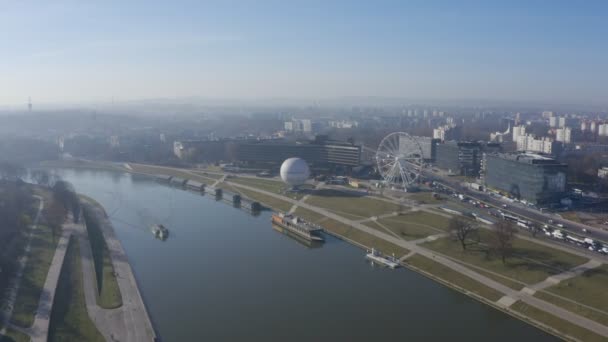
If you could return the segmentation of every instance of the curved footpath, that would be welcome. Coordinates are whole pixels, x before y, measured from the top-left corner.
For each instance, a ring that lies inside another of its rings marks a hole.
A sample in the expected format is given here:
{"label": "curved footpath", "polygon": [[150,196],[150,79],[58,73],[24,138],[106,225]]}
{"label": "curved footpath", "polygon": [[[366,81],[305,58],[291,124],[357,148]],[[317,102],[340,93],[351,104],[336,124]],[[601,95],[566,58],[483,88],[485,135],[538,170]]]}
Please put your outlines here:
{"label": "curved footpath", "polygon": [[113,228],[102,207],[89,201],[83,204],[89,207],[98,219],[110,254],[123,302],[121,307],[114,309],[103,309],[96,304],[97,292],[91,246],[84,226],[80,225],[81,232],[79,241],[81,248],[86,303],[89,314],[100,331],[108,341],[134,341],[155,341],[156,335],[150,319],[126,254],[120,242],[116,236]]}

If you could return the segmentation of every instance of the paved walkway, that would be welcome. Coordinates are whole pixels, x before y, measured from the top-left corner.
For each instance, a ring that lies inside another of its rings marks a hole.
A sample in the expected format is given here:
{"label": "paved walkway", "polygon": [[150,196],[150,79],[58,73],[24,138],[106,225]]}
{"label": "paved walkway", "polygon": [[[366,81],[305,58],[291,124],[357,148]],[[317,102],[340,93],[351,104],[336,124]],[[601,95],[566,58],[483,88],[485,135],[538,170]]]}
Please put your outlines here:
{"label": "paved walkway", "polygon": [[[426,257],[469,277],[476,281],[503,293],[507,296],[514,300],[520,300],[529,305],[550,313],[555,316],[580,326],[603,336],[608,337],[608,327],[544,301],[525,293],[519,292],[480,274],[450,259],[415,244],[366,226],[360,223],[349,220],[325,209],[321,208],[305,203],[299,205],[306,209],[313,211],[377,237],[402,247]],[[234,183],[228,183],[231,185],[254,191],[295,204],[297,201],[266,191],[252,187]]]}
{"label": "paved walkway", "polygon": [[96,285],[91,283],[94,279],[94,268],[90,244],[83,231],[80,240],[82,249],[81,254],[83,258],[83,273],[87,272],[89,281],[85,281],[85,296],[89,313],[101,332],[108,341],[134,342],[141,341],[153,341],[156,337],[155,333],[126,254],[120,242],[115,235],[113,227],[101,208],[95,205],[83,204],[90,207],[99,220],[101,228],[107,244],[117,278],[118,285],[123,299],[123,305],[119,308],[110,310],[101,308],[96,304]]}
{"label": "paved walkway", "polygon": [[18,268],[16,273],[12,280],[9,283],[8,290],[0,308],[0,325],[2,328],[0,331],[0,335],[4,335],[13,312],[14,307],[24,270],[27,263],[31,248],[31,242],[33,231],[37,229],[40,216],[44,207],[44,201],[42,197],[35,195],[33,196],[39,200],[39,206],[28,237],[27,245],[25,246],[23,255],[18,259]]}
{"label": "paved walkway", "polygon": [[70,237],[73,234],[75,226],[74,224],[67,223],[63,225],[62,234],[58,242],[56,250],[49,268],[45,282],[43,287],[34,319],[34,324],[29,328],[23,330],[30,335],[32,342],[46,342],[48,338],[48,334],[51,314],[58,282],[61,272]]}
{"label": "paved walkway", "polygon": [[548,277],[548,278],[541,282],[528,286],[526,287],[534,290],[532,294],[537,291],[550,287],[559,283],[562,281],[578,276],[587,271],[598,267],[603,264],[595,260],[591,260],[586,263],[578,266],[572,269],[562,273]]}

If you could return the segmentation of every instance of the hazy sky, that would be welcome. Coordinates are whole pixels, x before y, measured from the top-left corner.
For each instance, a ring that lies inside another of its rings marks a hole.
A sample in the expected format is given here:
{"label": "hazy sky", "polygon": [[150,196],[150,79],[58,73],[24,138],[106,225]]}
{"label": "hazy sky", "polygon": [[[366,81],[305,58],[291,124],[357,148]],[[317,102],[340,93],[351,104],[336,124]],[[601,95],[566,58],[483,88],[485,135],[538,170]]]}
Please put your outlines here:
{"label": "hazy sky", "polygon": [[477,2],[385,1],[220,1],[216,2],[140,1],[40,1],[0,1],[0,105],[25,104],[29,95],[35,103],[52,102],[58,103],[194,96],[214,98],[266,98],[271,97],[322,98],[344,96],[381,96],[410,98],[528,100],[567,103],[608,103],[608,1],[481,1]]}

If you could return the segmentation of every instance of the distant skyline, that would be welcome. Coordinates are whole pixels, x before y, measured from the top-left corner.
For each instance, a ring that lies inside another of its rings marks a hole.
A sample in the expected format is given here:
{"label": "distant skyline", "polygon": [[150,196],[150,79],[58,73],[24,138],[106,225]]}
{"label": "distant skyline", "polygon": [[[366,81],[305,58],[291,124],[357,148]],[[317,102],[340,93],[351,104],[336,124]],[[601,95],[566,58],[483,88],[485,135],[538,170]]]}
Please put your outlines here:
{"label": "distant skyline", "polygon": [[187,97],[258,100],[267,98],[318,99],[349,97],[381,97],[415,99],[512,101],[542,103],[608,105],[608,1],[569,2],[565,1],[469,1],[456,3],[452,1],[224,1],[181,1],[157,3],[152,1],[14,1],[0,3],[0,106],[26,106],[30,96],[35,109],[37,103],[65,104]]}

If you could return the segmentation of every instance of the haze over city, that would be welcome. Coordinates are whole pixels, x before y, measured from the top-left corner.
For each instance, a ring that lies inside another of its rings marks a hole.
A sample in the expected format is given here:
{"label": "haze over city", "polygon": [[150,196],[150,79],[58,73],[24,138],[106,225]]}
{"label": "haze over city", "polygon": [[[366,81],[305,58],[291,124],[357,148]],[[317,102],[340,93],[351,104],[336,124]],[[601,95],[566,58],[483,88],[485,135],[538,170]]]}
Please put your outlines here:
{"label": "haze over city", "polygon": [[422,100],[481,100],[565,104],[606,105],[605,81],[608,77],[607,43],[608,28],[605,24],[608,4],[602,1],[587,1],[575,4],[563,1],[456,2],[398,1],[363,2],[341,1],[244,1],[237,4],[219,1],[151,2],[147,1],[115,2],[52,1],[48,2],[6,2],[0,5],[0,36],[2,49],[0,106],[14,108],[27,102],[29,96],[39,105],[184,98],[258,100],[284,98],[310,101],[346,97],[371,97]]}

